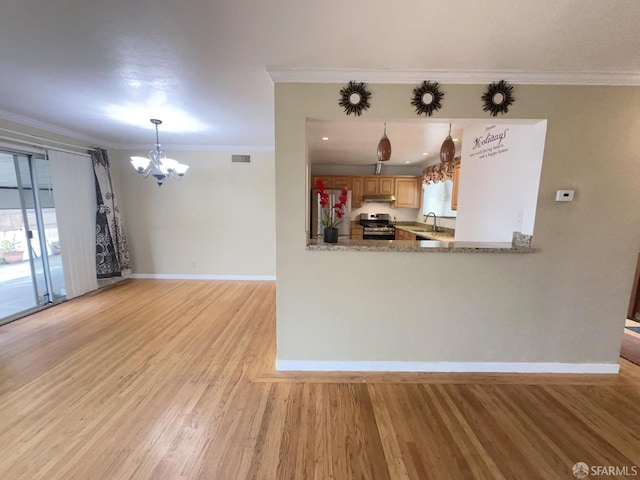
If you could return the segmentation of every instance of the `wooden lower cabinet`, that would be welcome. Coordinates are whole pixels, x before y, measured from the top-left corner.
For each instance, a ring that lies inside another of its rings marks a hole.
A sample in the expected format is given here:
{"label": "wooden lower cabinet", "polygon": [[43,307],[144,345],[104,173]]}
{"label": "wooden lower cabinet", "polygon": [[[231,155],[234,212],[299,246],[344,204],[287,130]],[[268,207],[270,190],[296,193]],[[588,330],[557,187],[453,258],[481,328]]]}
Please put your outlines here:
{"label": "wooden lower cabinet", "polygon": [[416,239],[416,235],[401,229],[396,228],[396,240],[404,240],[415,241]]}
{"label": "wooden lower cabinet", "polygon": [[350,230],[350,238],[354,240],[362,240],[363,238],[363,227],[361,226],[352,226]]}

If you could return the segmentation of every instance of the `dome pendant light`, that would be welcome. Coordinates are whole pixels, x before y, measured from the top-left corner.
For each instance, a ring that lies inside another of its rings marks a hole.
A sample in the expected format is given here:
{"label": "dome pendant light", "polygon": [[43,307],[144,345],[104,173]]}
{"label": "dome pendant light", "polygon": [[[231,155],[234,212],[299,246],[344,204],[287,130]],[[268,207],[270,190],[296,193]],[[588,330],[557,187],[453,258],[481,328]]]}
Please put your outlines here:
{"label": "dome pendant light", "polygon": [[455,145],[451,136],[451,123],[449,126],[449,132],[448,136],[444,140],[440,150],[440,159],[441,163],[452,163],[454,159],[455,155]]}
{"label": "dome pendant light", "polygon": [[391,156],[391,146],[390,141],[386,134],[386,121],[384,124],[384,133],[378,144],[377,149],[377,157],[379,162],[384,162],[389,160]]}

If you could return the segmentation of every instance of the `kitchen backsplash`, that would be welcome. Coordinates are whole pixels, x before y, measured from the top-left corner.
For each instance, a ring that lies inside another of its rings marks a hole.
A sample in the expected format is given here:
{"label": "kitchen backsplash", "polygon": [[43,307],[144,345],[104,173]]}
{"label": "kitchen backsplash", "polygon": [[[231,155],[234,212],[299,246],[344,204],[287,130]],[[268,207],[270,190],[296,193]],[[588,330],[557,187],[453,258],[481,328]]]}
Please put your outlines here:
{"label": "kitchen backsplash", "polygon": [[352,208],[351,213],[351,220],[356,220],[361,213],[382,213],[389,214],[391,219],[395,217],[397,221],[416,221],[419,209],[413,209],[401,208],[395,209],[390,207],[390,204],[386,203],[367,202],[362,205],[362,207],[356,208]]}
{"label": "kitchen backsplash", "polygon": [[[438,226],[439,226],[455,230],[456,228],[456,218],[445,218],[439,217],[437,222]],[[424,223],[424,216],[419,214],[418,222]],[[429,217],[427,224],[431,225],[433,221],[433,217]]]}
{"label": "kitchen backsplash", "polygon": [[[356,221],[361,213],[384,213],[389,214],[392,220],[394,219],[399,222],[417,222],[424,223],[424,215],[422,214],[420,209],[395,208],[391,208],[389,203],[381,203],[370,202],[362,204],[364,205],[359,208],[353,208],[351,211],[351,220]],[[455,230],[456,226],[456,218],[446,218],[438,217],[438,226],[449,228]],[[430,217],[427,224],[432,224],[434,218]]]}

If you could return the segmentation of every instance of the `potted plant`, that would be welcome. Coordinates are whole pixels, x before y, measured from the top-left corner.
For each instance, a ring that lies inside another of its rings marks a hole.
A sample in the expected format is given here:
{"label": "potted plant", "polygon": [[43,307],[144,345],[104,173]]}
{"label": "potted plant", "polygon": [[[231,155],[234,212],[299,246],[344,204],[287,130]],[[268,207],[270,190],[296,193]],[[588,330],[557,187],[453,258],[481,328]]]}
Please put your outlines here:
{"label": "potted plant", "polygon": [[317,190],[317,194],[320,200],[320,205],[322,209],[322,218],[321,222],[323,226],[323,241],[327,243],[337,243],[338,239],[338,226],[342,223],[342,219],[345,213],[344,211],[348,198],[348,190],[344,188],[338,198],[338,202],[334,205],[330,205],[330,197],[326,190],[326,185],[322,179],[318,179],[313,187]]}
{"label": "potted plant", "polygon": [[17,243],[5,239],[0,242],[0,252],[6,262],[11,264],[16,263],[22,262],[24,253],[24,251],[17,249]]}

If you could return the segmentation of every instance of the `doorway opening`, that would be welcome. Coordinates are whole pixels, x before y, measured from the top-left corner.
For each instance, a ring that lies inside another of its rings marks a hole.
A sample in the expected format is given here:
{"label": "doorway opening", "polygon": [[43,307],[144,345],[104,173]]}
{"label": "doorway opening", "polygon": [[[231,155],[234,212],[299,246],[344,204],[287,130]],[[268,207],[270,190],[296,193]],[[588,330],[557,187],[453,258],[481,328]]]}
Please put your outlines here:
{"label": "doorway opening", "polygon": [[640,365],[640,253],[638,257],[630,299],[625,324],[620,356],[636,364]]}

